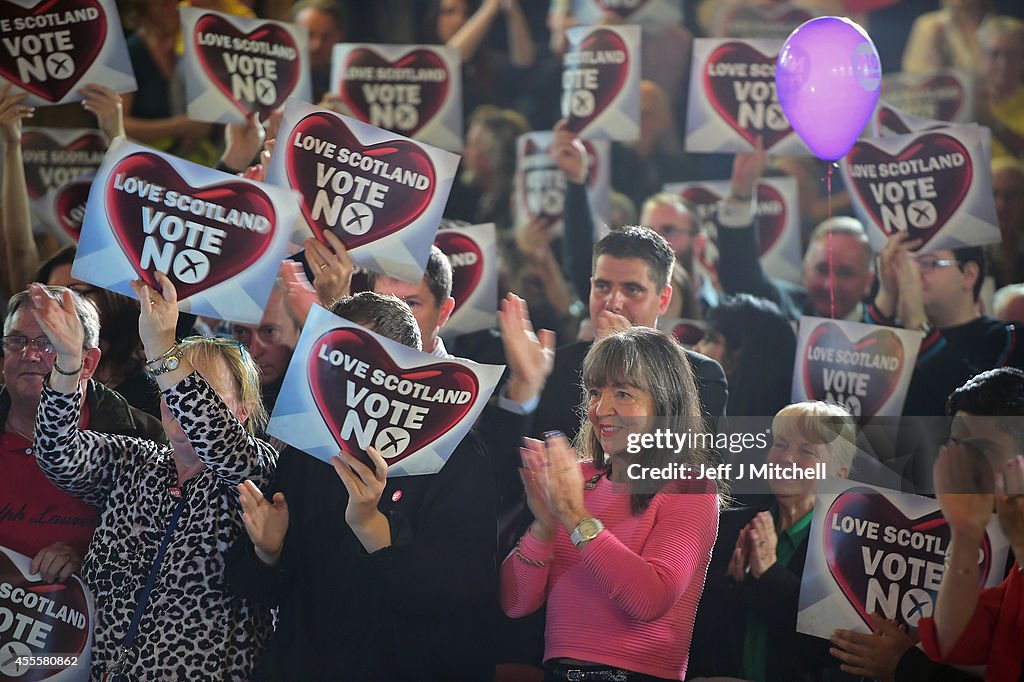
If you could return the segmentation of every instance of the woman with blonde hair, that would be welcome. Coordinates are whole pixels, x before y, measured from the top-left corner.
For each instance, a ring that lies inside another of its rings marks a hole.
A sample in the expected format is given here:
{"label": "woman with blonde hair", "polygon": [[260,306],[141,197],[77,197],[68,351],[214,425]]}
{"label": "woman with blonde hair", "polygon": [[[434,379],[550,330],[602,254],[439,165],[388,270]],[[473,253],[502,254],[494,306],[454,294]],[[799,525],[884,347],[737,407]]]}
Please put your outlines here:
{"label": "woman with blonde hair", "polygon": [[176,343],[177,300],[173,284],[160,272],[156,274],[162,295],[138,280],[132,284],[141,304],[139,330],[151,370],[161,389],[161,417],[170,445],[78,429],[81,400],[78,377],[92,357],[82,357],[83,333],[69,291],[54,296],[38,283],[30,286],[33,313],[57,354],[44,390],[36,418],[37,458],[43,472],[57,487],[96,506],[102,515],[83,565],[83,577],[96,597],[97,611],[92,658],[94,680],[104,671],[116,679],[248,679],[258,650],[271,631],[270,612],[233,595],[225,583],[223,554],[243,530],[235,486],[248,479],[268,484],[277,465],[274,448],[251,435],[265,420],[259,389],[259,369],[238,343],[196,336]]}
{"label": "woman with blonde hair", "polygon": [[[708,573],[707,587],[698,618],[694,640],[695,674],[710,676],[730,676],[759,682],[819,679],[826,668],[838,668],[840,662],[829,655],[830,641],[795,632],[799,593],[818,481],[812,478],[770,479],[771,495],[764,505],[724,510],[720,535]],[[766,460],[770,465],[810,469],[823,462],[829,477],[845,478],[849,474],[856,451],[855,420],[845,407],[813,400],[789,405],[779,410],[772,421],[772,441]]]}

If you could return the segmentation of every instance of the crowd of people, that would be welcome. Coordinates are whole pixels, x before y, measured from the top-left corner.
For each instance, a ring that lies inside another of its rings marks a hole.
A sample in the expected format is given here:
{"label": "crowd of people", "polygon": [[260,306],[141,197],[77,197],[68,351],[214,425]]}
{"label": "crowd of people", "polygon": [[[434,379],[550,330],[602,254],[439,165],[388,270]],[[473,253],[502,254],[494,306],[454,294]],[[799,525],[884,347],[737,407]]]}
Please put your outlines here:
{"label": "crowd of people", "polygon": [[[692,40],[715,34],[731,0],[678,1],[680,21],[644,29],[639,140],[611,145],[611,215],[594,224],[588,151],[560,117],[561,55],[582,1],[494,0],[373,1],[118,0],[139,90],[117,94],[100,82],[86,85],[82,104],[32,108],[10,84],[0,86],[0,309],[3,319],[0,396],[0,548],[25,556],[45,584],[80,578],[93,594],[92,680],[656,680],[717,679],[767,681],[1024,679],[1024,339],[1024,8],[1013,2],[955,0],[908,2],[795,1],[817,13],[854,14],[870,33],[909,36],[905,45],[880,45],[885,71],[921,74],[956,68],[974,83],[974,118],[992,132],[992,189],[1002,243],[917,254],[920,244],[899,231],[876,253],[840,186],[825,198],[816,161],[772,158],[760,148],[730,157],[682,152]],[[258,325],[180,314],[175,286],[163,273],[125,297],[73,278],[75,251],[34,230],[20,144],[24,125],[98,128],[225,171],[261,180],[281,116],[220,127],[188,119],[183,102],[179,3],[300,24],[308,30],[314,103],[348,114],[330,79],[332,47],[339,42],[441,44],[457,49],[463,64],[465,138],[460,171],[443,216],[447,227],[494,222],[500,263],[496,329],[459,336],[445,332],[454,307],[452,263],[435,245],[418,283],[369,272],[364,291],[355,291],[356,267],[336,234],[306,240],[302,255],[284,262]],[[728,480],[639,481],[626,473],[632,466],[709,468],[743,458],[693,442],[679,448],[635,447],[636,437],[660,427],[678,433],[726,430],[730,417],[770,420],[765,463],[824,468],[830,480],[896,481],[900,490],[936,496],[951,538],[933,612],[911,630],[876,612],[871,634],[840,628],[827,640],[797,632],[799,598],[818,493],[815,481],[773,481],[765,494],[748,494]],[[437,474],[396,477],[376,448],[323,462],[268,435],[265,427],[313,305],[424,354],[506,365],[507,371],[480,418]],[[903,408],[904,416],[944,418],[906,427],[886,445],[874,441],[847,405],[790,399],[802,316],[828,317],[914,331],[922,338]],[[758,259],[757,182],[777,174],[799,181],[803,255],[799,283],[771,278]],[[533,129],[554,131],[548,153],[566,180],[562,221],[515,224],[516,141]],[[977,555],[994,514],[1011,552],[997,587],[980,589]],[[729,186],[710,220],[664,184],[717,179]],[[659,320],[693,321],[699,336],[682,341],[658,329]],[[718,258],[712,269],[702,259],[713,235]],[[907,445],[924,428],[932,449]],[[606,8],[603,22],[620,23],[622,13]]]}

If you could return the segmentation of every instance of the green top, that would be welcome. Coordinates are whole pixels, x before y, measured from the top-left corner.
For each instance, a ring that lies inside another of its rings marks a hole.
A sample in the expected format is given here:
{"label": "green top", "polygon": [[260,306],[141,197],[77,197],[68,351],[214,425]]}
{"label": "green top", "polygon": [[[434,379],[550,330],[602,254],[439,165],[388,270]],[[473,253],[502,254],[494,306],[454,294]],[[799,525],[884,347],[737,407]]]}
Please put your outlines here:
{"label": "green top", "polygon": [[[761,615],[753,611],[749,611],[746,620],[741,677],[758,682],[765,682],[767,673],[769,628]],[[776,562],[785,565],[789,562],[799,546],[806,541],[809,535],[813,509],[779,535],[776,550]],[[779,508],[777,503],[773,502],[769,509],[777,529],[779,522]]]}

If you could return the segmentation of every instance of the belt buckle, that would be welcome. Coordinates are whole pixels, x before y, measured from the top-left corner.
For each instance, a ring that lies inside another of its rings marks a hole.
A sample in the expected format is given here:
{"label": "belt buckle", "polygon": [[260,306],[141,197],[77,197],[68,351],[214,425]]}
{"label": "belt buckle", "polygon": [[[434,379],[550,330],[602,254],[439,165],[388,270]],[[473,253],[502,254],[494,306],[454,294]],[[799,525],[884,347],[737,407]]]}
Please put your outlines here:
{"label": "belt buckle", "polygon": [[566,678],[567,682],[584,682],[586,679],[586,671],[578,669],[570,669],[566,671]]}

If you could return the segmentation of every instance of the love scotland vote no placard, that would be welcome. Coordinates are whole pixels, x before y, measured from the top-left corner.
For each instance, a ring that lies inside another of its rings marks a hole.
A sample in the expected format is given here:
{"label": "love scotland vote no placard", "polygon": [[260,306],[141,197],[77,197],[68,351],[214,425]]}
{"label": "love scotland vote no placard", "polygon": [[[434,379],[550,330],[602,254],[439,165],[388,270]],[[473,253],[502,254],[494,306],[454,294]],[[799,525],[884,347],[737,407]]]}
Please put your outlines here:
{"label": "love scotland vote no placard", "polygon": [[269,434],[325,462],[341,450],[366,460],[366,447],[375,446],[389,464],[388,477],[438,473],[481,413],[505,367],[479,364],[456,358],[444,359],[417,351],[332,314],[318,306],[313,306],[290,362],[268,429]]}

